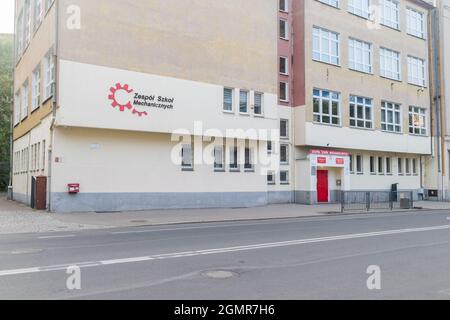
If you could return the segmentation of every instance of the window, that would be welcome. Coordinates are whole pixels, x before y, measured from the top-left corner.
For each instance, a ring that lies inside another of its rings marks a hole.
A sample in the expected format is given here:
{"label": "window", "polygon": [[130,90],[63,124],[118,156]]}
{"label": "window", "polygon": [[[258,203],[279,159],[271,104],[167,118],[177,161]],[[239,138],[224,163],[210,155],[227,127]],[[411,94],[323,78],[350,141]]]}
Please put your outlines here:
{"label": "window", "polygon": [[17,28],[16,26],[17,34],[17,57],[19,57],[22,55],[24,47],[23,40],[23,11],[21,11],[18,16],[17,23]]}
{"label": "window", "polygon": [[350,173],[353,174],[354,172],[354,156],[352,155],[349,156],[350,166]]}
{"label": "window", "polygon": [[288,185],[289,183],[289,172],[287,171],[280,171],[280,184],[284,185]]}
{"label": "window", "polygon": [[327,90],[314,89],[313,94],[314,122],[319,123],[335,125],[340,125],[340,94],[336,92],[327,91]]}
{"label": "window", "polygon": [[348,9],[348,11],[356,15],[360,16],[364,18],[369,19],[370,15],[370,0],[349,0]]}
{"label": "window", "polygon": [[395,29],[399,29],[400,27],[399,3],[397,0],[380,0],[380,6],[381,24]]}
{"label": "window", "polygon": [[224,88],[223,96],[224,100],[223,109],[225,112],[233,112],[233,94],[234,90],[229,88]]}
{"label": "window", "polygon": [[249,148],[245,148],[245,160],[244,167],[245,171],[249,172],[254,170],[254,166],[252,156],[252,150]]}
{"label": "window", "polygon": [[408,82],[411,84],[417,85],[422,87],[426,87],[427,83],[426,78],[426,64],[425,60],[418,58],[410,56],[408,56]]}
{"label": "window", "polygon": [[384,161],[383,157],[378,157],[378,174],[383,175],[384,175]]}
{"label": "window", "polygon": [[283,12],[288,12],[289,10],[289,5],[288,0],[279,0],[279,10]]}
{"label": "window", "polygon": [[186,144],[182,146],[182,169],[191,171],[193,168],[193,154],[192,145],[190,144]]}
{"label": "window", "polygon": [[14,126],[15,126],[20,123],[21,118],[20,117],[20,96],[18,92],[14,97]]}
{"label": "window", "polygon": [[413,158],[415,159],[412,159],[412,167],[413,175],[418,175],[417,164],[417,159]]}
{"label": "window", "polygon": [[268,154],[272,154],[273,150],[273,145],[272,141],[268,141],[267,144],[267,152]]}
{"label": "window", "polygon": [[400,81],[401,79],[400,53],[386,48],[380,48],[380,72],[381,76],[387,78]]}
{"label": "window", "polygon": [[402,158],[398,158],[398,171],[399,175],[403,175],[404,174],[403,165],[403,160]]}
{"label": "window", "polygon": [[269,185],[275,185],[276,181],[275,180],[275,176],[274,172],[268,172],[267,177],[268,186]]}
{"label": "window", "polygon": [[42,21],[43,17],[43,12],[44,10],[42,0],[36,0],[35,7],[35,15],[34,26],[35,30],[39,27]]}
{"label": "window", "polygon": [[386,160],[386,174],[391,175],[392,173],[392,159],[389,157],[387,157]]}
{"label": "window", "polygon": [[314,60],[336,65],[340,64],[339,34],[334,32],[323,29],[318,27],[313,27],[313,58]]}
{"label": "window", "polygon": [[284,102],[288,102],[289,100],[288,88],[288,84],[285,82],[280,82],[279,95],[279,97],[280,101]]}
{"label": "window", "polygon": [[25,23],[24,27],[25,41],[24,40],[25,46],[24,44],[25,48],[30,42],[31,38],[31,20],[32,16],[31,9],[31,0],[25,0],[24,8],[25,8],[24,18]]}
{"label": "window", "polygon": [[390,132],[401,133],[402,129],[401,122],[401,112],[400,105],[398,104],[387,102],[382,102],[382,111],[381,122],[382,130]]}
{"label": "window", "polygon": [[339,0],[318,0],[321,2],[337,8],[338,8],[339,4]]}
{"label": "window", "polygon": [[424,13],[415,10],[411,8],[407,8],[407,33],[414,36],[424,39],[425,39],[426,35],[426,19]]}
{"label": "window", "polygon": [[239,171],[238,156],[238,147],[231,147],[230,150],[230,162],[229,166],[231,171]]}
{"label": "window", "polygon": [[280,164],[284,165],[288,165],[289,163],[289,146],[287,145],[281,145],[280,148]]}
{"label": "window", "polygon": [[28,105],[29,95],[29,88],[28,83],[26,83],[22,86],[21,93],[21,120],[25,119],[28,115],[28,111],[29,103]]}
{"label": "window", "polygon": [[45,58],[44,62],[45,70],[45,101],[53,95],[53,85],[55,78],[55,70],[53,60],[53,55],[49,53]]}
{"label": "window", "polygon": [[248,113],[248,100],[249,92],[244,90],[240,90],[240,102],[239,106],[240,106],[239,112],[242,113]]}
{"label": "window", "polygon": [[372,99],[368,98],[361,97],[355,96],[350,96],[350,126],[352,127],[369,129],[373,129],[373,106]]}
{"label": "window", "polygon": [[405,171],[407,175],[411,175],[411,163],[409,158],[406,158],[405,161]]}
{"label": "window", "polygon": [[280,19],[279,22],[279,34],[280,38],[284,40],[288,40],[289,38],[289,26],[287,21],[283,19]]}
{"label": "window", "polygon": [[284,119],[281,119],[280,122],[280,137],[284,139],[288,139],[289,137],[289,121]]}
{"label": "window", "polygon": [[426,113],[426,109],[417,107],[410,106],[409,109],[409,134],[423,135],[427,135]]}
{"label": "window", "polygon": [[40,66],[38,66],[35,70],[32,75],[32,107],[31,111],[33,111],[40,107]]}
{"label": "window", "polygon": [[370,159],[370,173],[372,174],[376,174],[376,164],[375,157],[371,156]]}
{"label": "window", "polygon": [[363,157],[361,155],[357,155],[356,158],[356,168],[357,174],[363,174],[364,170],[363,161]]}
{"label": "window", "polygon": [[257,115],[262,115],[263,113],[263,94],[261,93],[256,92],[254,98],[255,96],[254,107],[254,114]]}
{"label": "window", "polygon": [[224,147],[222,146],[215,146],[214,151],[214,169],[217,171],[222,171],[225,169],[224,166]]}
{"label": "window", "polygon": [[279,70],[280,74],[284,75],[288,75],[289,73],[289,65],[288,58],[286,57],[280,57],[279,66]]}
{"label": "window", "polygon": [[349,39],[349,68],[358,71],[368,73],[372,73],[372,44],[362,41],[354,39]]}
{"label": "window", "polygon": [[43,140],[42,143],[42,169],[44,172],[45,168],[46,154],[46,140]]}

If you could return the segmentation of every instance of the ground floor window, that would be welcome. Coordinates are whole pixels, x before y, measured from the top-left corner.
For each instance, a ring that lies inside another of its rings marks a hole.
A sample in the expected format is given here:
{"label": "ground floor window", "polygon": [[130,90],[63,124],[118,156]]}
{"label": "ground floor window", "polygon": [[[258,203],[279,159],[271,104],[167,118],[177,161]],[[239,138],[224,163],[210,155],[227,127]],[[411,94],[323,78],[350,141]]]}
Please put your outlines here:
{"label": "ground floor window", "polygon": [[285,185],[289,184],[289,172],[287,171],[281,171],[280,174],[280,183]]}
{"label": "ground floor window", "polygon": [[267,181],[269,185],[273,185],[277,182],[275,180],[275,176],[274,172],[268,172],[267,177]]}

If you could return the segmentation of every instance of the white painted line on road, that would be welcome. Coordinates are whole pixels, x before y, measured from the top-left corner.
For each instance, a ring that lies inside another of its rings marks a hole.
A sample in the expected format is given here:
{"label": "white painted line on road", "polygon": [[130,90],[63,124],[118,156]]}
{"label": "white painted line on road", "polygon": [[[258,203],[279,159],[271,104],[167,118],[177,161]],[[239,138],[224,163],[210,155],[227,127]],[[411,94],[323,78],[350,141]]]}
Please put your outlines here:
{"label": "white painted line on road", "polygon": [[401,234],[445,230],[450,230],[450,225],[439,226],[391,230],[375,232],[354,234],[306,239],[278,242],[223,248],[189,251],[185,252],[164,254],[120,259],[114,259],[99,261],[76,263],[41,267],[37,267],[25,269],[16,269],[0,271],[0,276],[5,276],[25,274],[40,272],[56,271],[65,270],[70,266],[89,267],[93,267],[150,261],[188,257],[209,255],[216,254],[263,249],[290,246],[343,240],[374,237]]}
{"label": "white painted line on road", "polygon": [[74,235],[61,235],[59,236],[42,236],[37,238],[40,239],[51,239],[66,238],[71,238],[76,236]]}

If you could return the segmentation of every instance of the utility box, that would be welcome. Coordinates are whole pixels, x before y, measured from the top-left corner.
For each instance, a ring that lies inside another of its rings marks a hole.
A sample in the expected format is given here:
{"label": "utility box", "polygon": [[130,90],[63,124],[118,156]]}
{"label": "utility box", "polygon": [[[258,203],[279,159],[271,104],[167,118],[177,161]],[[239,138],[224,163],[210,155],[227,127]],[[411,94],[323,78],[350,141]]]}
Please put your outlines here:
{"label": "utility box", "polygon": [[37,178],[36,176],[35,189],[35,204],[34,208],[37,210],[46,210],[47,186],[47,177],[43,176],[38,176]]}

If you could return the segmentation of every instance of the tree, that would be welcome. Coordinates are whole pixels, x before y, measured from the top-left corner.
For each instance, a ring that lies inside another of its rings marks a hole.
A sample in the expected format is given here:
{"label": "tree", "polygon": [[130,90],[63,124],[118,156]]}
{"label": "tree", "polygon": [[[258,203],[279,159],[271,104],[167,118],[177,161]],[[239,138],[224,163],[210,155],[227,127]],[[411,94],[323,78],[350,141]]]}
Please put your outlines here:
{"label": "tree", "polygon": [[8,34],[0,34],[0,191],[4,191],[9,183],[10,159],[10,112],[12,97],[12,80],[13,58],[13,36]]}

